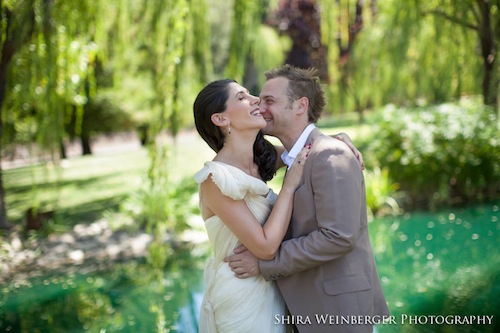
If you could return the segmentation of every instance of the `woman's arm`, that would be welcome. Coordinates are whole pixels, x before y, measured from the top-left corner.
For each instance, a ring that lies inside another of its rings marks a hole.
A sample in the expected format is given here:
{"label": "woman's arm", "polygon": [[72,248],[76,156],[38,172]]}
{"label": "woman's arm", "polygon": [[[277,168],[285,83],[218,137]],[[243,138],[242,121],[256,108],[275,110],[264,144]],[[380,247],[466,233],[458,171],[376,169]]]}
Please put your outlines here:
{"label": "woman's arm", "polygon": [[260,259],[269,260],[273,258],[286,232],[291,216],[291,210],[294,191],[287,189],[282,189],[271,213],[264,226],[261,226],[253,214],[248,207],[244,200],[234,200],[224,195],[212,180],[209,177],[202,185],[200,190],[202,191],[206,206],[216,215],[220,218],[239,240],[251,252]]}
{"label": "woman's arm", "polygon": [[360,163],[362,170],[365,168],[362,155],[359,150],[355,147],[350,138],[346,133],[341,132],[337,134],[330,136],[344,142],[351,150],[354,154],[359,163]]}
{"label": "woman's arm", "polygon": [[202,199],[202,203],[206,216],[217,215],[235,235],[243,245],[258,258],[268,260],[273,258],[281,243],[287,230],[291,217],[292,208],[295,189],[299,186],[302,177],[302,173],[306,156],[310,148],[302,150],[297,159],[301,163],[295,163],[287,174],[282,188],[279,194],[276,202],[264,226],[261,226],[253,214],[248,207],[244,200],[236,200],[224,195],[210,177],[202,183],[200,190]]}

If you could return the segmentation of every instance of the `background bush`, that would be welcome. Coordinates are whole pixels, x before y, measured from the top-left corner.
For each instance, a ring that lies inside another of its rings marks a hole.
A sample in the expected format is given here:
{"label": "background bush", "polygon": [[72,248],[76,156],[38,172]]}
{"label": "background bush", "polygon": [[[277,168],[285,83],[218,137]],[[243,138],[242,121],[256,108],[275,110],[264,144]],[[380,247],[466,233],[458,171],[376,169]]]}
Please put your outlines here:
{"label": "background bush", "polygon": [[393,106],[387,106],[374,116],[375,130],[365,150],[367,168],[388,168],[390,179],[399,185],[405,199],[402,206],[413,208],[434,208],[438,206],[483,202],[498,198],[500,193],[500,140],[498,134],[498,125],[493,113],[478,101],[468,99],[459,102],[441,105],[399,109]]}

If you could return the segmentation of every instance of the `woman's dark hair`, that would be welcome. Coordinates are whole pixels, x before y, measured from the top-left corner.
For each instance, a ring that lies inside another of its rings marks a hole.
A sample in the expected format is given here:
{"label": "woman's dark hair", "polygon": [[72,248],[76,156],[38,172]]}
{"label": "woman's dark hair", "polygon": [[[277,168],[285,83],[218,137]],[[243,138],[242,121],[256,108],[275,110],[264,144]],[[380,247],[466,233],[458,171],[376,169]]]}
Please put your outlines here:
{"label": "woman's dark hair", "polygon": [[268,181],[273,178],[276,172],[277,151],[273,144],[264,138],[262,131],[259,131],[253,146],[254,157],[254,161],[258,166],[259,174],[264,181]]}
{"label": "woman's dark hair", "polygon": [[[226,103],[229,97],[229,84],[237,81],[230,79],[222,79],[210,83],[203,88],[197,96],[193,105],[193,110],[196,129],[205,142],[217,153],[222,149],[224,141],[224,134],[219,127],[212,123],[211,116],[216,113],[224,112],[227,106]],[[264,137],[260,130],[253,145],[254,157],[254,161],[258,167],[260,177],[265,181],[271,180],[275,173],[277,154],[275,147],[268,141]]]}

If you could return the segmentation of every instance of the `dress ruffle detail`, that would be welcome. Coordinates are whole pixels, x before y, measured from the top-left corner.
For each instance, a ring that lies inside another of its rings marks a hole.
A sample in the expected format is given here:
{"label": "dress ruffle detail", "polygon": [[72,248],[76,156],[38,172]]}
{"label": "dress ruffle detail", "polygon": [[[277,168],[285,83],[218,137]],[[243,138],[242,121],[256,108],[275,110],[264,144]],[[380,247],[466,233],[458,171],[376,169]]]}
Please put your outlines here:
{"label": "dress ruffle detail", "polygon": [[214,161],[205,162],[204,167],[195,174],[194,178],[197,183],[200,184],[207,179],[209,174],[216,185],[217,185],[223,194],[235,200],[242,200],[247,194],[258,195],[265,195],[268,193],[269,189],[266,183],[259,179],[248,175],[241,170],[225,163]]}

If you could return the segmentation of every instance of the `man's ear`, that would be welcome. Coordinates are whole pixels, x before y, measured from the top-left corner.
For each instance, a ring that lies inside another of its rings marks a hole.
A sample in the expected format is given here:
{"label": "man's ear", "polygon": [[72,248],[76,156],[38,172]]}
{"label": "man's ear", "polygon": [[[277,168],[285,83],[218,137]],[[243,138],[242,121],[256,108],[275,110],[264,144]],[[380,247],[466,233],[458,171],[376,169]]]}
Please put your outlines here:
{"label": "man's ear", "polygon": [[300,114],[307,113],[309,104],[309,101],[307,97],[301,97],[301,98],[295,101],[295,103],[299,103],[297,105],[297,113]]}
{"label": "man's ear", "polygon": [[226,126],[229,124],[229,120],[222,114],[220,113],[216,113],[211,116],[211,118],[212,122],[217,126],[221,127],[222,126]]}

